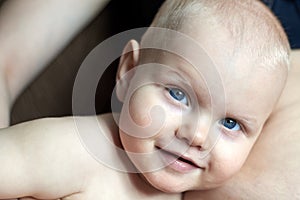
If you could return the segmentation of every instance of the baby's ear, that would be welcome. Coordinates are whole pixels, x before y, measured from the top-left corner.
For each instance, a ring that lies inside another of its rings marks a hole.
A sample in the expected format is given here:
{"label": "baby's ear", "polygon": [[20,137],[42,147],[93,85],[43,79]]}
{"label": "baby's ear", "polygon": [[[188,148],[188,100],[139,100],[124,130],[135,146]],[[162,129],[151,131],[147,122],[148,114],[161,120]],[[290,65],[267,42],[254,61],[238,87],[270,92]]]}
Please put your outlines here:
{"label": "baby's ear", "polygon": [[138,65],[139,59],[139,50],[140,46],[138,42],[134,40],[130,40],[125,47],[121,56],[117,73],[116,80],[117,83],[116,88],[116,93],[118,98],[122,103],[129,87],[129,83],[134,74],[134,67]]}

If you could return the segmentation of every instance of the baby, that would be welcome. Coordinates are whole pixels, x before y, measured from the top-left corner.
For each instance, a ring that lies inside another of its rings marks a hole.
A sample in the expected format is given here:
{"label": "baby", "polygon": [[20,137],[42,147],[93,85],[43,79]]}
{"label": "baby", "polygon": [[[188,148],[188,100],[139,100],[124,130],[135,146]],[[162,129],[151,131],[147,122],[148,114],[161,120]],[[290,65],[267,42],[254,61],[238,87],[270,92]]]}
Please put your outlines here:
{"label": "baby", "polygon": [[[204,190],[220,186],[239,171],[251,150],[282,91],[286,80],[289,63],[289,44],[281,27],[272,14],[260,2],[251,0],[167,0],[162,6],[152,24],[143,37],[140,44],[134,40],[129,41],[120,60],[117,76],[116,94],[123,105],[120,115],[108,114],[95,117],[81,117],[37,120],[0,130],[0,160],[2,164],[0,172],[0,199],[23,197],[30,197],[41,199],[181,199],[181,192],[192,190]],[[99,142],[93,138],[95,121],[99,126],[105,140]],[[113,165],[107,162],[106,158],[116,161]],[[108,138],[111,146],[106,146]],[[125,173],[120,171],[133,172],[139,173]]]}

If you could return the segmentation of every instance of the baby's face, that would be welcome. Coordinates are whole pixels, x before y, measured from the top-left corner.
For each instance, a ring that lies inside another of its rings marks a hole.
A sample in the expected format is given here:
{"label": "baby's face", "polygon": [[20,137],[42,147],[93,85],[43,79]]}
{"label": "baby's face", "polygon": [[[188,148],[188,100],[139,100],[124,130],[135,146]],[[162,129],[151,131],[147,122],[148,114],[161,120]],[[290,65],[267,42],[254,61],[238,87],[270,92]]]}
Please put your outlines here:
{"label": "baby's face", "polygon": [[[123,100],[124,105],[120,117],[120,135],[123,146],[132,161],[151,185],[165,192],[178,192],[212,188],[220,185],[239,171],[257,138],[281,91],[284,80],[279,78],[281,73],[266,70],[259,67],[254,67],[241,56],[229,65],[227,60],[222,58],[220,51],[211,50],[207,48],[208,53],[217,57],[212,57],[216,65],[207,64],[194,66],[179,56],[169,53],[160,54],[156,64],[149,63],[138,67],[128,76],[129,85]],[[213,68],[217,70],[207,70]]]}

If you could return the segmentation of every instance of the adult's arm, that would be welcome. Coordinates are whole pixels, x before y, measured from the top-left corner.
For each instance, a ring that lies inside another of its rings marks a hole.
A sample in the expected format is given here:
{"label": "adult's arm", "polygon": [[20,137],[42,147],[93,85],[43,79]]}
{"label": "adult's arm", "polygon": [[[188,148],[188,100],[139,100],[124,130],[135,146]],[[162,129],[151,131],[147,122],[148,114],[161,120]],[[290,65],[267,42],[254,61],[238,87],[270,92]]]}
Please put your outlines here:
{"label": "adult's arm", "polygon": [[300,199],[300,145],[300,95],[299,90],[300,78],[300,50],[293,51],[291,56],[292,66],[285,89],[277,106],[264,128],[262,133],[240,173],[223,186],[219,188],[207,191],[189,192],[185,193],[185,199],[192,200],[199,200],[203,199],[208,200],[229,199],[234,200],[243,199],[247,200],[258,199],[262,200],[277,199]]}
{"label": "adult's arm", "polygon": [[49,1],[31,0],[10,0],[3,3],[0,12],[0,127],[4,127],[8,126],[9,114],[10,109],[15,100],[22,91],[32,80],[68,43],[72,38],[77,33],[104,7],[109,0],[53,0]]}

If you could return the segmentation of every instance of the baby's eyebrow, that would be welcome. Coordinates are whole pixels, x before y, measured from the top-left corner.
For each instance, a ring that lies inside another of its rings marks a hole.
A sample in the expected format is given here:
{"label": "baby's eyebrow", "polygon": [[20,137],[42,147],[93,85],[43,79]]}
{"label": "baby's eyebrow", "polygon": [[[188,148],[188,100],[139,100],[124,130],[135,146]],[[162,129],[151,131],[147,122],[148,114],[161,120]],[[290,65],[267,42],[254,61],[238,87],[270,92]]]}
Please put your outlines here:
{"label": "baby's eyebrow", "polygon": [[194,70],[190,68],[185,65],[186,64],[181,63],[181,64],[176,67],[176,68],[169,71],[168,73],[171,77],[168,78],[172,79],[176,79],[177,81],[181,81],[181,83],[185,83],[184,84],[189,86],[189,88],[193,89],[193,93],[198,102],[200,102],[207,107],[211,106],[211,97],[208,91],[204,82],[205,82],[202,78],[201,76],[195,76],[196,73],[197,75],[197,71],[192,71]]}
{"label": "baby's eyebrow", "polygon": [[[190,85],[189,82],[190,82],[189,80],[191,77],[183,71],[178,69],[171,69],[173,70],[169,70],[167,71],[168,77],[168,78],[173,80],[180,81],[182,83],[187,84],[185,85]],[[160,75],[164,75],[164,76],[166,75],[162,74]]]}
{"label": "baby's eyebrow", "polygon": [[247,132],[251,133],[255,132],[259,129],[259,125],[257,119],[254,117],[249,116],[245,116],[235,114],[231,115],[228,116],[234,116],[232,117],[239,121],[244,125],[246,126],[247,130],[251,130]]}
{"label": "baby's eyebrow", "polygon": [[[210,100],[210,96],[205,95],[204,92],[205,91],[207,90],[206,86],[203,85],[203,80],[199,79],[199,77],[193,77],[192,72],[187,70],[188,69],[182,67],[182,68],[175,70],[177,71],[172,71],[169,73],[173,75],[173,78],[176,78],[180,80],[184,83],[188,85],[192,88],[194,88],[194,92],[198,99],[202,101],[206,102],[209,104]],[[200,78],[202,78],[201,76]],[[201,90],[201,94],[200,92]],[[205,98],[205,101],[204,100]]]}
{"label": "baby's eyebrow", "polygon": [[180,80],[183,81],[188,82],[185,80],[187,79],[183,77],[185,76],[180,73],[180,71],[179,73],[177,69],[176,71],[174,70],[170,70],[169,69],[168,74],[172,76],[172,78],[175,78]]}

